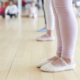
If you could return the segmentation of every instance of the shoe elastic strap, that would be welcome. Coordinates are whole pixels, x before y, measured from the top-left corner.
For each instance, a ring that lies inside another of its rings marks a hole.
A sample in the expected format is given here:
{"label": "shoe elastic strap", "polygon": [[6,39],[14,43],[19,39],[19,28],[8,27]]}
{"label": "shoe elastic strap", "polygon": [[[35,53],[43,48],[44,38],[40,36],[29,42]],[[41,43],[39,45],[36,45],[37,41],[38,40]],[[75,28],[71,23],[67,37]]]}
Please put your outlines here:
{"label": "shoe elastic strap", "polygon": [[58,58],[59,58],[59,56],[55,56]]}
{"label": "shoe elastic strap", "polygon": [[49,37],[48,34],[47,35],[46,33],[47,37]]}
{"label": "shoe elastic strap", "polygon": [[68,65],[66,61],[64,59],[60,58],[66,65]]}

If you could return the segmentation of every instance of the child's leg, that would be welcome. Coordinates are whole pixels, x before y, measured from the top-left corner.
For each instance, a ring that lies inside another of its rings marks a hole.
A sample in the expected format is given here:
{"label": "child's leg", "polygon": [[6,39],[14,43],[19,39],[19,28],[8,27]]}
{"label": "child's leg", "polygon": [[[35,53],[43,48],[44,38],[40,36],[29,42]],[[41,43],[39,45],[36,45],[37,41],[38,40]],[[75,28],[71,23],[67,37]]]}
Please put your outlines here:
{"label": "child's leg", "polygon": [[36,31],[41,32],[47,32],[47,30],[46,25],[47,27],[46,23],[47,25],[46,18],[46,14],[44,8],[44,0],[41,0],[42,4],[42,6],[44,13],[45,25],[45,27]]}
{"label": "child's leg", "polygon": [[44,35],[36,39],[39,40],[44,41],[45,40],[46,41],[50,40],[54,40],[53,30],[54,28],[54,17],[53,13],[52,8],[51,0],[44,0],[44,6],[46,15],[47,27],[47,34]]}
{"label": "child's leg", "polygon": [[[55,20],[55,24],[57,37],[57,56],[61,57],[62,49],[62,42],[60,30],[59,22],[58,17],[56,11],[54,7],[53,0],[51,0],[53,11]],[[54,57],[53,57],[48,60],[50,60],[54,59]],[[45,0],[48,1],[49,4],[49,0]]]}
{"label": "child's leg", "polygon": [[[61,57],[62,49],[62,43],[60,29],[58,17],[56,11],[54,7],[54,4],[51,3],[53,3],[52,0],[44,0],[44,4],[46,13],[47,24],[49,24],[47,26],[49,30],[53,30],[54,26],[54,17],[53,16],[55,16],[55,24],[57,35],[58,40],[57,49],[57,56]],[[50,60],[54,59],[54,57],[53,57],[48,60]],[[53,14],[54,11],[54,15]],[[52,8],[52,7],[53,7],[54,8]],[[52,10],[53,9],[53,12]]]}
{"label": "child's leg", "polygon": [[36,18],[39,16],[36,14],[33,15],[35,19]]}
{"label": "child's leg", "polygon": [[47,24],[46,19],[46,15],[44,7],[44,0],[41,0],[42,4],[42,6],[44,13],[45,25]]}
{"label": "child's leg", "polygon": [[77,28],[77,24],[76,20],[72,7],[72,0],[63,0],[57,1],[59,0],[53,0],[55,5],[54,5],[58,16],[61,33],[62,41],[62,57],[67,58],[73,58],[74,56],[75,45],[77,36],[77,30],[78,32]]}
{"label": "child's leg", "polygon": [[4,17],[4,14],[2,14],[2,17]]}
{"label": "child's leg", "polygon": [[53,30],[54,28],[54,17],[52,8],[52,4],[51,0],[44,0],[44,5],[46,14],[47,24],[47,30]]}
{"label": "child's leg", "polygon": [[15,17],[15,14],[11,14],[11,16],[14,20]]}
{"label": "child's leg", "polygon": [[[44,65],[40,68],[42,71],[52,71],[50,72],[54,71],[52,72],[57,71],[61,71],[65,70],[74,69],[76,64],[75,63],[74,58],[73,60],[74,55],[75,43],[76,43],[77,33],[78,29],[77,31],[77,24],[74,13],[72,9],[72,0],[59,0],[61,1],[57,0],[53,0],[53,3],[58,17],[60,29],[62,44],[62,52],[61,57],[63,58],[57,59],[58,60],[51,62],[53,63],[49,63]],[[57,30],[58,32],[58,29]]]}
{"label": "child's leg", "polygon": [[62,50],[62,42],[60,29],[58,16],[55,9],[54,5],[53,0],[51,0],[52,4],[53,11],[55,19],[55,25],[57,38],[57,55],[61,56]]}
{"label": "child's leg", "polygon": [[10,19],[10,15],[5,15],[6,20],[7,19]]}

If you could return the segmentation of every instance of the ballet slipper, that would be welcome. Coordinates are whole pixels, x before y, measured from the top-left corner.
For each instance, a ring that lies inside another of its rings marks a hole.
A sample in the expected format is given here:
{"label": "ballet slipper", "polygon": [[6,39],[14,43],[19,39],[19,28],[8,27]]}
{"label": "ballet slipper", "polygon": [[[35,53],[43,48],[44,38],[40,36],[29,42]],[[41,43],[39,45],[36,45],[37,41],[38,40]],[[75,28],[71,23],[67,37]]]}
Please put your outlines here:
{"label": "ballet slipper", "polygon": [[[38,64],[37,65],[38,69],[39,68],[48,63],[50,63],[54,61],[52,60],[48,60],[48,59]],[[59,57],[57,55],[56,57],[59,59]]]}
{"label": "ballet slipper", "polygon": [[37,32],[47,32],[47,28],[45,26],[44,28],[37,30]]}
{"label": "ballet slipper", "polygon": [[62,58],[60,58],[65,65],[66,66],[58,66],[60,65],[54,66],[51,61],[50,63],[44,65],[40,68],[42,71],[49,72],[56,72],[61,71],[74,69],[76,65],[76,63],[71,64],[67,64]]}
{"label": "ballet slipper", "polygon": [[42,36],[37,38],[36,40],[39,41],[52,41],[56,38],[53,37],[50,37],[46,34],[47,37],[42,37]]}

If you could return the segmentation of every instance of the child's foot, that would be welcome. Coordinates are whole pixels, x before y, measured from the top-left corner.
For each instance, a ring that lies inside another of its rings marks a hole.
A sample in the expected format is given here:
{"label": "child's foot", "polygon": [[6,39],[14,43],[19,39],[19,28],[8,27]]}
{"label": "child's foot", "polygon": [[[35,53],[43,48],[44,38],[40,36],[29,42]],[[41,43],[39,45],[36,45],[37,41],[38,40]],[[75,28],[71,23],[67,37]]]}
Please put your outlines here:
{"label": "child's foot", "polygon": [[49,34],[44,34],[46,35],[41,36],[36,39],[38,41],[52,41],[56,38],[49,36],[47,35]]}
{"label": "child's foot", "polygon": [[15,16],[12,16],[12,19],[15,19]]}
{"label": "child's foot", "polygon": [[37,32],[47,32],[47,28],[45,26],[44,28],[37,30]]}
{"label": "child's foot", "polygon": [[60,58],[57,56],[55,56],[42,62],[38,64],[37,65],[38,69],[39,68],[46,64],[54,61]]}
{"label": "child's foot", "polygon": [[10,16],[7,15],[5,16],[6,20],[10,19]]}
{"label": "child's foot", "polygon": [[60,58],[61,57],[55,56],[53,57],[47,60],[51,61],[54,61]]}
{"label": "child's foot", "polygon": [[76,65],[76,63],[74,61],[69,63],[68,63],[62,58],[59,59],[54,61],[50,63],[43,65],[40,69],[43,71],[54,72],[67,70],[74,69]]}

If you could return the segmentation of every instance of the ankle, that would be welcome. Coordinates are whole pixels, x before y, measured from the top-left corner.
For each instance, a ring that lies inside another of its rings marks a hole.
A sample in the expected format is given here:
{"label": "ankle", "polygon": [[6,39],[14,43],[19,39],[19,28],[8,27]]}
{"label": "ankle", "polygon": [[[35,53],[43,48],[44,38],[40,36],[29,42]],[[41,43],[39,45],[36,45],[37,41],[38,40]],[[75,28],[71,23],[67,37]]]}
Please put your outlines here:
{"label": "ankle", "polygon": [[60,59],[61,56],[61,53],[57,53],[57,55]]}
{"label": "ankle", "polygon": [[53,31],[51,30],[47,30],[47,34],[49,37],[53,37]]}
{"label": "ankle", "polygon": [[73,59],[72,59],[61,57],[69,64],[75,63],[74,57]]}

